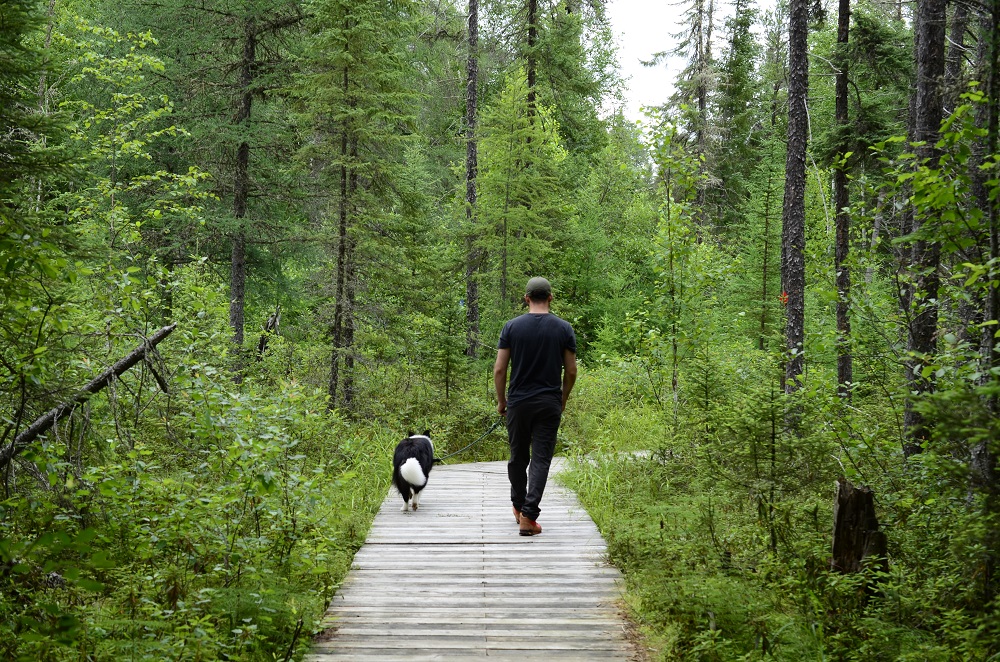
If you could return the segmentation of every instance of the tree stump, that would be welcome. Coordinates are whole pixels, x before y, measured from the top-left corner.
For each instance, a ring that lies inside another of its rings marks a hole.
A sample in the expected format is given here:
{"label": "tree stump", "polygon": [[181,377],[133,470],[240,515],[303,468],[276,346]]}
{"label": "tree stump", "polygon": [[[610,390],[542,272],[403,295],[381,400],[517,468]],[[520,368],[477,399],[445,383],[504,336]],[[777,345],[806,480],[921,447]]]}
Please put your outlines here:
{"label": "tree stump", "polygon": [[874,494],[869,487],[856,488],[844,478],[839,478],[837,488],[837,494],[834,511],[833,548],[831,563],[831,568],[843,573],[854,573],[874,564],[874,569],[884,571],[888,570],[887,551],[887,536],[879,530],[879,525],[874,506]]}

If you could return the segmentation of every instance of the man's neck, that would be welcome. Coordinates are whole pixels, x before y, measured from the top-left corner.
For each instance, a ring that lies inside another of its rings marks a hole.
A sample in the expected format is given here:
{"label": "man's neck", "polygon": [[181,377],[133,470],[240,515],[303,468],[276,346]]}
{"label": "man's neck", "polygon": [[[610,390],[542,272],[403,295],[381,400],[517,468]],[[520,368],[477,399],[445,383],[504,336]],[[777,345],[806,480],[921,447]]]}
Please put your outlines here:
{"label": "man's neck", "polygon": [[542,314],[550,312],[550,306],[548,302],[535,302],[529,300],[528,307],[529,308],[528,312]]}

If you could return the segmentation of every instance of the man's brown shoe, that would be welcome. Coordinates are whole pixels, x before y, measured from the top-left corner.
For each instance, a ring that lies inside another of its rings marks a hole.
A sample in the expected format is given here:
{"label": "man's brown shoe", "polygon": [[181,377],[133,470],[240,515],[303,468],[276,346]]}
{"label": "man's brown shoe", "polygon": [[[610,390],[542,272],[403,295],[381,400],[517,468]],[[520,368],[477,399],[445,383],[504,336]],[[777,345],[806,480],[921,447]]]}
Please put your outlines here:
{"label": "man's brown shoe", "polygon": [[521,513],[516,507],[512,506],[512,509],[515,521],[519,525],[521,521]]}
{"label": "man's brown shoe", "polygon": [[525,516],[522,515],[519,523],[519,534],[522,536],[531,536],[540,534],[542,532],[542,528],[536,521],[529,519]]}

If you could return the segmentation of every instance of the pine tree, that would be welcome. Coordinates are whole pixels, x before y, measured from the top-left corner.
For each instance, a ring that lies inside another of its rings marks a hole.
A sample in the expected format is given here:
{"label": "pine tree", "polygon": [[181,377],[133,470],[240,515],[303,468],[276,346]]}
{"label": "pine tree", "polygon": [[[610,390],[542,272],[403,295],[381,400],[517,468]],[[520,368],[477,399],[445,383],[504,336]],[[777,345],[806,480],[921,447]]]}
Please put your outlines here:
{"label": "pine tree", "polygon": [[483,248],[489,257],[497,301],[496,309],[503,317],[513,311],[521,297],[518,290],[530,276],[551,272],[560,240],[564,242],[568,203],[564,196],[559,166],[567,156],[560,144],[557,126],[550,108],[543,106],[530,107],[526,72],[520,70],[508,77],[506,87],[497,102],[487,110],[482,124],[480,190],[480,217],[483,224]]}
{"label": "pine tree", "polygon": [[478,137],[477,133],[478,117],[478,73],[479,51],[479,0],[469,0],[468,33],[468,48],[466,74],[466,157],[465,161],[466,187],[466,264],[465,268],[467,337],[466,354],[474,358],[478,353],[480,316],[478,272],[481,262],[481,252],[476,246],[474,230],[477,224]]}
{"label": "pine tree", "polygon": [[690,4],[684,11],[683,19],[686,26],[685,31],[674,36],[681,40],[673,51],[659,53],[654,56],[653,63],[665,60],[669,55],[683,55],[689,61],[678,77],[676,91],[669,101],[669,106],[677,111],[680,127],[686,136],[693,144],[692,151],[702,164],[698,198],[695,205],[702,217],[702,226],[706,221],[706,187],[714,185],[713,178],[709,176],[717,163],[711,148],[714,142],[713,127],[710,115],[709,101],[716,85],[716,67],[712,54],[712,35],[714,28],[714,0],[690,0]]}
{"label": "pine tree", "polygon": [[789,17],[788,139],[782,221],[782,298],[786,311],[786,343],[788,354],[785,375],[785,390],[790,393],[801,387],[800,379],[804,369],[805,275],[805,184],[807,136],[808,50],[808,4],[806,0],[791,0]]}
{"label": "pine tree", "polygon": [[65,146],[67,117],[48,114],[39,107],[38,84],[50,71],[39,48],[42,18],[32,2],[5,2],[0,5],[0,113],[0,274],[0,314],[4,321],[0,328],[0,409],[6,422],[0,440],[8,444],[32,419],[31,414],[46,407],[57,385],[45,379],[47,358],[56,352],[45,352],[52,331],[65,332],[59,283],[78,272],[66,259],[73,244],[57,224],[46,218],[46,205],[60,176],[68,172],[72,157]]}
{"label": "pine tree", "polygon": [[[210,248],[213,254],[226,254],[230,269],[230,324],[239,380],[244,333],[247,278],[253,264],[262,261],[257,247],[285,234],[289,226],[270,220],[289,216],[290,196],[281,166],[293,150],[282,101],[273,91],[288,84],[289,40],[306,16],[298,0],[256,0],[236,5],[225,0],[211,0],[195,4],[174,0],[153,3],[137,0],[123,13],[108,13],[126,29],[151,30],[154,35],[169,35],[169,46],[162,49],[168,75],[161,83],[162,89],[176,103],[178,120],[191,131],[194,143],[159,157],[169,160],[182,153],[190,156],[211,174],[221,206],[215,212],[212,224],[224,241]],[[185,260],[191,247],[182,247],[172,259]]]}
{"label": "pine tree", "polygon": [[738,0],[726,25],[728,32],[728,48],[719,65],[719,86],[715,104],[718,109],[719,140],[717,165],[715,169],[717,186],[709,189],[707,202],[722,231],[733,230],[743,216],[749,195],[749,173],[756,166],[763,135],[760,113],[761,89],[756,67],[762,51],[752,30],[757,20],[757,11],[751,0]]}
{"label": "pine tree", "polygon": [[388,226],[398,217],[393,209],[401,205],[400,173],[413,123],[411,81],[415,73],[409,66],[405,45],[412,19],[410,4],[380,0],[355,1],[327,0],[316,7],[315,32],[309,44],[309,69],[301,78],[298,91],[309,119],[309,134],[318,137],[303,152],[303,158],[322,164],[314,169],[317,191],[332,191],[331,245],[334,274],[332,289],[334,308],[329,330],[332,346],[328,387],[330,408],[354,406],[358,318],[357,301],[367,269],[373,268],[364,257],[383,265],[387,239],[396,232]]}
{"label": "pine tree", "polygon": [[[943,113],[943,95],[942,84],[945,66],[946,3],[942,0],[918,0],[915,35],[917,58],[917,84],[914,105],[916,110],[913,130],[918,160],[934,168],[934,159],[940,153],[937,144]],[[939,268],[941,256],[940,245],[933,232],[935,219],[914,216],[911,267],[913,276],[907,348],[911,355],[907,362],[907,379],[910,391],[918,395],[932,391],[932,382],[923,374],[924,359],[934,353],[938,321],[938,290],[940,286]],[[908,456],[920,452],[929,435],[923,415],[914,408],[910,399],[905,412],[904,422],[907,438],[903,452]]]}
{"label": "pine tree", "polygon": [[[847,150],[842,141],[840,153],[841,164],[834,169],[834,205],[836,217],[835,263],[837,298],[836,313],[837,321],[838,391],[842,397],[850,397],[850,385],[853,380],[852,371],[852,355],[850,347],[850,329],[849,308],[851,280],[848,264],[850,217],[848,207],[850,202],[846,169]],[[850,24],[850,0],[840,0],[838,11],[836,93],[836,105],[835,120],[839,130],[844,131],[848,122],[848,76],[849,60],[847,56]]]}

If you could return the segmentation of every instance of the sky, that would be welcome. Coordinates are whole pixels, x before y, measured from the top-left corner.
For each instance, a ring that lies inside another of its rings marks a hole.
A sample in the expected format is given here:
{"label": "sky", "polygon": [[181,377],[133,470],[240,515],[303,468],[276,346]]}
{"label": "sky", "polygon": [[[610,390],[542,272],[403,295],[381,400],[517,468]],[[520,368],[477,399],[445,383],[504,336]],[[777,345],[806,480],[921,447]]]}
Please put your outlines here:
{"label": "sky", "polygon": [[653,54],[674,48],[677,42],[671,35],[680,31],[678,25],[683,9],[677,6],[679,0],[609,0],[607,10],[619,47],[619,59],[623,77],[627,79],[627,103],[625,109],[625,116],[634,120],[642,118],[639,108],[643,105],[662,105],[672,93],[672,82],[683,66],[683,60],[675,57],[654,67],[646,67],[641,64],[642,60],[650,60]]}
{"label": "sky", "polygon": [[[623,77],[628,79],[626,117],[635,120],[643,118],[639,108],[644,105],[663,105],[673,92],[673,82],[685,65],[685,58],[674,56],[654,67],[644,67],[641,60],[649,61],[654,53],[673,50],[679,41],[671,35],[682,32],[681,22],[685,8],[691,5],[690,0],[607,0],[607,13],[617,38],[619,49],[619,60]],[[725,22],[732,9],[732,0],[714,0],[715,16],[712,49],[717,55],[721,50],[726,31]],[[762,13],[774,7],[776,0],[756,0],[755,4]]]}

